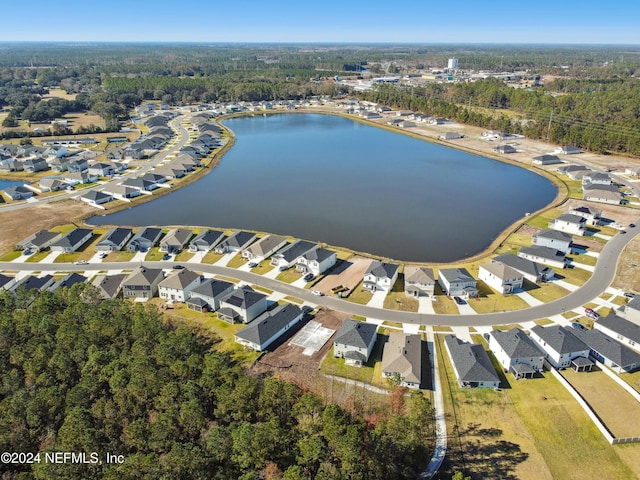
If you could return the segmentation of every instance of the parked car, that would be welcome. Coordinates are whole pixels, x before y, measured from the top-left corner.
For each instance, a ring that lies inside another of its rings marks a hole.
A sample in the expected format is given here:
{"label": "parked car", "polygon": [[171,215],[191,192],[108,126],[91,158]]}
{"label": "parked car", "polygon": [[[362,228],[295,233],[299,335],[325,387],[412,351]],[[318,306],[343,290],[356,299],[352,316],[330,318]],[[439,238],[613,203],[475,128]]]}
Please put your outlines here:
{"label": "parked car", "polygon": [[100,252],[99,258],[103,259],[108,256],[108,253],[106,252],[102,252],[101,254]]}
{"label": "parked car", "polygon": [[280,272],[283,272],[289,268],[286,266],[280,266],[279,269]]}
{"label": "parked car", "polygon": [[628,298],[632,299],[636,297],[636,294],[631,292],[625,292],[624,295],[627,299]]}
{"label": "parked car", "polygon": [[308,282],[312,281],[315,277],[313,273],[308,273],[302,278],[307,282]]}
{"label": "parked car", "polygon": [[324,293],[318,290],[314,290],[311,292],[313,295],[320,296],[324,296]]}
{"label": "parked car", "polygon": [[180,270],[186,268],[182,265],[176,264],[178,265],[173,265],[173,269]]}
{"label": "parked car", "polygon": [[22,254],[26,256],[31,255],[33,253],[30,249],[26,249],[24,250],[23,250]]}
{"label": "parked car", "polygon": [[80,260],[80,261],[73,262],[77,265],[86,265],[90,262],[84,260]]}
{"label": "parked car", "polygon": [[584,326],[579,323],[575,322],[574,322],[571,324],[573,328],[581,330],[586,330]]}
{"label": "parked car", "polygon": [[589,318],[595,320],[597,320],[600,316],[597,312],[590,308],[585,308],[585,315]]}
{"label": "parked car", "polygon": [[249,268],[254,268],[258,266],[258,263],[255,262],[251,262],[248,264]]}
{"label": "parked car", "polygon": [[635,228],[636,225],[634,223],[630,223],[629,226],[631,228]]}
{"label": "parked car", "polygon": [[454,296],[453,298],[456,303],[456,304],[460,305],[464,305],[466,302],[461,298],[457,296]]}

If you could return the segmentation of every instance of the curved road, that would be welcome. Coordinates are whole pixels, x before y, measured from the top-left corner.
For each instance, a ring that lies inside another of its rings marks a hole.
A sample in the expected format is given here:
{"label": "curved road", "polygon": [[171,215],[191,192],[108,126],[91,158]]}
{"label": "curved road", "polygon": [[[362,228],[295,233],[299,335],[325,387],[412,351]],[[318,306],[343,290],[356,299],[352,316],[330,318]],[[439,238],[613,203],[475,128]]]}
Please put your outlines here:
{"label": "curved road", "polygon": [[[199,263],[179,262],[190,269],[216,275],[225,275],[252,284],[256,284],[281,293],[297,297],[314,304],[319,304],[351,314],[403,323],[427,325],[470,326],[490,326],[531,321],[563,313],[568,310],[578,308],[600,295],[611,283],[616,273],[617,261],[626,245],[640,233],[640,227],[629,228],[627,234],[618,234],[607,243],[600,254],[595,270],[589,280],[581,287],[564,297],[548,303],[522,310],[487,314],[428,314],[388,310],[354,303],[330,296],[320,297],[314,295],[308,290],[257,274],[232,268]],[[136,262],[112,262],[81,265],[58,263],[53,264],[0,262],[0,270],[41,271],[89,271],[134,269],[142,264]],[[142,262],[144,266],[155,268],[170,268],[174,262],[168,261]]]}

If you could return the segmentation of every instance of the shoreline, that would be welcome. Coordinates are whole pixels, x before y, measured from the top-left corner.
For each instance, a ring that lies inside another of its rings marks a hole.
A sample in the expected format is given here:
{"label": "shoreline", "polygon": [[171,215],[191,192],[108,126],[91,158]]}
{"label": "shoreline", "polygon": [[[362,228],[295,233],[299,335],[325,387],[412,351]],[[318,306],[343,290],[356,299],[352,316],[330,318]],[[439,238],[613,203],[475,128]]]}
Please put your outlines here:
{"label": "shoreline", "polygon": [[[386,257],[372,253],[360,251],[344,246],[331,245],[324,242],[317,242],[324,247],[368,258],[410,265],[432,266],[465,264],[477,261],[492,255],[501,244],[530,218],[563,204],[568,198],[568,188],[562,180],[542,169],[532,166],[526,166],[519,162],[456,143],[444,142],[426,135],[421,135],[405,129],[399,129],[341,112],[325,109],[311,109],[307,108],[293,111],[240,112],[221,116],[215,119],[216,123],[228,133],[229,137],[227,144],[214,154],[210,163],[199,171],[192,175],[178,187],[163,191],[130,204],[119,205],[112,209],[107,209],[104,216],[138,206],[170,193],[178,188],[183,188],[211,173],[234,144],[236,137],[234,132],[221,122],[229,119],[261,115],[296,114],[319,114],[337,116],[394,133],[399,133],[423,141],[472,154],[525,169],[544,177],[556,186],[558,192],[552,202],[527,216],[518,219],[504,229],[490,242],[488,246],[473,255],[446,262],[424,262]],[[202,229],[211,228],[223,230],[239,230],[235,227],[226,226],[178,225],[149,225],[158,228],[188,227],[196,229]],[[242,228],[257,234],[268,235],[274,233]],[[96,226],[86,223],[87,219],[101,215],[88,215],[83,218],[83,223],[90,227]],[[286,237],[295,238],[288,234],[281,234]],[[105,224],[101,226],[117,226],[110,224]]]}

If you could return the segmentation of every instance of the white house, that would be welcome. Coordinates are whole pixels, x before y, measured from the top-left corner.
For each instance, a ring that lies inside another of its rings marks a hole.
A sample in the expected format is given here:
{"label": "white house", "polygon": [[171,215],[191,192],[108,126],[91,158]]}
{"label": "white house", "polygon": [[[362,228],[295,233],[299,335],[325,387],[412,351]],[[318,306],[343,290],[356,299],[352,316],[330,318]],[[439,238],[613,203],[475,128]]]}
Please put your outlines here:
{"label": "white house", "polygon": [[53,252],[69,253],[74,252],[92,238],[93,230],[89,229],[76,228],[67,233],[67,234],[50,246],[50,250]]}
{"label": "white house", "polygon": [[477,282],[465,268],[451,268],[449,269],[439,269],[438,282],[439,284],[448,296],[458,296],[468,298],[478,296]]}
{"label": "white house", "polygon": [[524,279],[523,275],[511,267],[500,262],[493,262],[479,267],[479,273],[478,278],[485,283],[498,292],[504,294],[509,294],[517,290],[522,288]]}
{"label": "white house", "polygon": [[486,335],[491,350],[494,354],[499,363],[503,366],[505,372],[511,372],[516,379],[525,378],[533,378],[536,372],[542,371],[544,359],[544,355],[533,340],[521,330],[516,328],[507,331],[493,330]]}
{"label": "white house", "polygon": [[296,268],[299,271],[303,273],[312,273],[315,277],[323,273],[336,264],[337,258],[336,252],[323,248],[318,248],[310,251],[301,256],[298,260]]}
{"label": "white house", "polygon": [[589,348],[586,344],[573,334],[576,329],[555,325],[544,327],[537,325],[531,329],[530,334],[531,339],[535,341],[541,350],[545,353],[545,357],[553,367],[560,369],[571,367],[573,360],[580,357],[587,359],[589,355]]}
{"label": "white house", "polygon": [[334,340],[334,352],[333,354],[335,358],[345,358],[345,365],[360,366],[368,361],[376,341],[377,335],[377,327],[375,324],[363,322],[352,319],[346,319],[338,332]]}
{"label": "white house", "polygon": [[363,282],[363,288],[374,292],[380,290],[387,292],[391,291],[398,277],[398,265],[373,260],[365,272]]}
{"label": "white house", "polygon": [[563,214],[558,217],[550,221],[548,225],[550,229],[552,229],[575,235],[585,236],[586,232],[586,219],[582,216],[571,214]]}
{"label": "white house", "polygon": [[258,351],[263,351],[284,334],[303,318],[304,313],[297,305],[288,304],[282,304],[272,310],[265,312],[244,328],[236,333],[234,337],[236,342],[253,350]]}
{"label": "white house", "polygon": [[420,335],[411,335],[398,332],[391,332],[389,335],[389,340],[385,343],[382,358],[382,373],[383,377],[393,379],[397,378],[402,386],[413,389],[419,389],[421,384],[422,342]]}
{"label": "white house", "polygon": [[561,251],[565,254],[570,253],[573,242],[573,238],[570,234],[557,230],[543,230],[532,236],[532,241],[533,245],[546,247]]}
{"label": "white house", "polygon": [[433,297],[436,283],[433,269],[425,267],[406,266],[404,272],[404,287],[406,296],[415,297],[426,296]]}
{"label": "white house", "polygon": [[259,263],[268,258],[286,245],[287,243],[286,239],[283,237],[272,235],[267,235],[246,248],[242,252],[242,257],[252,262]]}
{"label": "white house", "polygon": [[460,387],[467,388],[498,388],[500,384],[500,380],[484,347],[479,344],[471,344],[463,341],[452,335],[447,335],[445,338],[445,346],[450,358]]}
{"label": "white house", "polygon": [[159,296],[165,300],[179,302],[185,302],[190,296],[190,292],[201,284],[202,278],[200,275],[187,269],[182,269],[161,281],[158,285]]}
{"label": "white house", "polygon": [[640,352],[640,325],[618,316],[614,314],[611,314],[605,317],[600,317],[594,324],[594,329],[599,330],[623,344],[634,350]]}
{"label": "white house", "polygon": [[523,247],[518,251],[518,256],[531,261],[563,269],[566,267],[566,257],[564,253],[556,249],[543,246],[535,245],[531,247]]}

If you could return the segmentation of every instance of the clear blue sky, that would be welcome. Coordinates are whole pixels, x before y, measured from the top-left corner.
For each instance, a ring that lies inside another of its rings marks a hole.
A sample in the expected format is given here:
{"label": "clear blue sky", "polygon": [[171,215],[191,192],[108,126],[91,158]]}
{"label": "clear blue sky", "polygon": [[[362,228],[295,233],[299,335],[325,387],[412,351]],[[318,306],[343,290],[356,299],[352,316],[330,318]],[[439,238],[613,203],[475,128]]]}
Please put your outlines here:
{"label": "clear blue sky", "polygon": [[25,3],[11,0],[2,0],[0,41],[120,41],[187,42],[269,42],[500,43],[640,44],[640,2],[633,0],[614,0],[590,5],[586,2],[574,0],[505,1],[457,0],[399,0],[322,0],[310,2],[306,0],[176,0],[66,0],[59,2],[48,0],[31,0]]}

